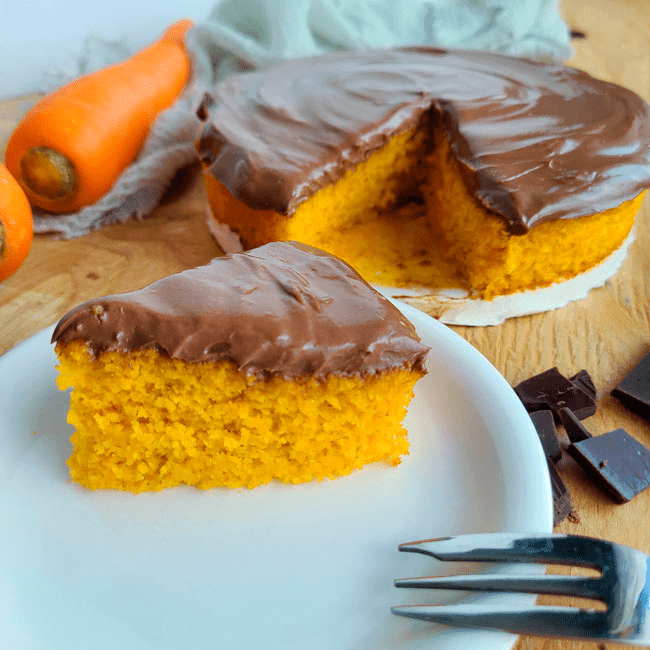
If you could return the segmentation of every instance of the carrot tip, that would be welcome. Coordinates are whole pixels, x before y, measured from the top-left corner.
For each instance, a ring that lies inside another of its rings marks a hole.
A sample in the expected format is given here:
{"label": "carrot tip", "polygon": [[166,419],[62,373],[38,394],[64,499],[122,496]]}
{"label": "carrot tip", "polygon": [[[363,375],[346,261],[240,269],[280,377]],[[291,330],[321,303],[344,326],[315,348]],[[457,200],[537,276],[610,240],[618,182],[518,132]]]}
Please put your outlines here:
{"label": "carrot tip", "polygon": [[20,161],[21,181],[28,190],[39,197],[49,200],[55,200],[67,197],[74,191],[76,183],[76,175],[74,167],[68,158],[59,152],[48,147],[38,146],[27,150]]}

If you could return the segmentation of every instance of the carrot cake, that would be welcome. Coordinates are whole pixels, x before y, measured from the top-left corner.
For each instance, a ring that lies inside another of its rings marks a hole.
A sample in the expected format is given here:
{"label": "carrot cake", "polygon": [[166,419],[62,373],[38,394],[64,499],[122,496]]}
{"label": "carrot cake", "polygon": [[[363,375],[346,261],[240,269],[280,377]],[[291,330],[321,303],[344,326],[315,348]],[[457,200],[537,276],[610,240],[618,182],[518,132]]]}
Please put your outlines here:
{"label": "carrot cake", "polygon": [[140,290],[85,302],[62,318],[52,335],[59,361],[58,385],[62,390],[72,387],[69,421],[76,429],[72,436],[73,452],[68,462],[72,479],[89,488],[114,488],[136,492],[186,484],[202,488],[219,486],[251,488],[275,480],[291,483],[341,476],[376,460],[397,464],[409,449],[403,422],[415,383],[425,372],[426,347],[402,312],[370,286],[346,263],[320,250],[292,242],[275,242],[248,252],[213,259],[209,264],[164,278]]}
{"label": "carrot cake", "polygon": [[227,227],[245,250],[274,240],[293,239],[325,249],[348,261],[369,282],[396,287],[461,287],[482,301],[554,284],[592,269],[621,247],[629,235],[645,189],[650,185],[650,107],[633,92],[571,68],[485,52],[457,51],[418,47],[331,54],[283,63],[264,71],[229,77],[215,86],[200,111],[204,124],[197,146],[202,163],[214,232],[220,236]]}

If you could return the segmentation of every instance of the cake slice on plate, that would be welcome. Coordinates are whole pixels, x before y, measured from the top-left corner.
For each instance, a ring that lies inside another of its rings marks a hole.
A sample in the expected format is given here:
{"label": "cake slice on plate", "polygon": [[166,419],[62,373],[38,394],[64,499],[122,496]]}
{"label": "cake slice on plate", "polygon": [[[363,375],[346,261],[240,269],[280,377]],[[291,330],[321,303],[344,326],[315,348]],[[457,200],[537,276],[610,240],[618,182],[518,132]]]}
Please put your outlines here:
{"label": "cake slice on plate", "polygon": [[201,487],[254,487],[276,479],[290,484],[344,475],[375,460],[398,464],[409,446],[402,422],[416,382],[425,372],[426,346],[421,343],[415,329],[396,307],[372,288],[346,263],[320,250],[292,242],[275,242],[251,251],[213,259],[209,264],[164,278],[140,290],[88,301],[61,318],[52,335],[59,361],[59,388],[72,388],[69,421],[76,429],[71,439],[75,450],[68,462],[72,479],[89,488],[114,488],[138,492],[185,484]]}

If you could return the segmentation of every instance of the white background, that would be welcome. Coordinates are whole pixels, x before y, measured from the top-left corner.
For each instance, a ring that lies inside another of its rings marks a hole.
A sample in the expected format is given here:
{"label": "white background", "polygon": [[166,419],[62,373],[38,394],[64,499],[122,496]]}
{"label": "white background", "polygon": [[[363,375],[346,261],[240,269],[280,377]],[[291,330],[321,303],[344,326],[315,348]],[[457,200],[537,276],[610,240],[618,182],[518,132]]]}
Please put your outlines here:
{"label": "white background", "polygon": [[48,71],[71,67],[82,52],[84,39],[89,33],[109,41],[121,41],[132,50],[145,46],[157,38],[168,25],[183,17],[188,17],[198,22],[205,20],[217,0],[87,0],[0,0],[0,100],[42,90]]}

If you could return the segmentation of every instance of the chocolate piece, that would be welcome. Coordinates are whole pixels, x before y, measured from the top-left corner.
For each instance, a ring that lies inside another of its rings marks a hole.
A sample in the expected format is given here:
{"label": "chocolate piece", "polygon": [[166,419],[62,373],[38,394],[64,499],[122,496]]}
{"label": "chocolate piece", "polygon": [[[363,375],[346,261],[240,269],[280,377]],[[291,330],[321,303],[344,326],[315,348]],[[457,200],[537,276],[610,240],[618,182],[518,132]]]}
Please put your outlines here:
{"label": "chocolate piece", "polygon": [[647,419],[650,419],[650,353],[648,353],[621,382],[610,394],[622,402],[629,409]]}
{"label": "chocolate piece", "polygon": [[558,525],[573,512],[573,506],[570,493],[566,485],[559,474],[554,464],[550,461],[547,461],[550,475],[553,499],[553,527]]}
{"label": "chocolate piece", "polygon": [[214,100],[197,147],[206,172],[223,184],[233,197],[252,208],[292,215],[297,205],[315,192],[335,181],[395,136],[427,121],[447,138],[468,188],[487,210],[502,217],[510,231],[518,235],[547,220],[575,218],[613,208],[635,197],[650,184],[650,107],[633,92],[571,68],[492,53],[421,47],[342,52],[284,62],[264,70],[229,76],[209,91]]}
{"label": "chocolate piece", "polygon": [[345,376],[365,376],[399,368],[423,370],[428,347],[421,343],[414,327],[401,312],[362,279],[350,266],[339,259],[315,248],[291,242],[275,242],[248,252],[214,258],[209,264],[170,276],[137,291],[92,300],[77,307],[61,319],[52,335],[55,343],[82,340],[93,357],[107,351],[128,352],[152,348],[173,358],[191,362],[231,361],[247,374],[260,377],[279,376],[289,379],[304,376],[324,378],[330,374]]}
{"label": "chocolate piece", "polygon": [[572,382],[561,374],[555,367],[521,382],[514,389],[526,408],[530,412],[545,409],[551,409],[554,414],[555,421],[560,422],[559,412],[561,408],[569,408],[580,420],[593,415],[596,411],[596,405],[593,399]]}
{"label": "chocolate piece", "polygon": [[560,418],[569,439],[573,443],[577,443],[588,439],[592,437],[590,433],[581,423],[569,408],[562,408],[560,411]]}
{"label": "chocolate piece", "polygon": [[558,462],[561,457],[561,449],[557,435],[557,431],[553,414],[550,410],[539,410],[529,414],[533,422],[545,453],[547,459],[553,462]]}
{"label": "chocolate piece", "polygon": [[590,396],[592,400],[595,400],[597,392],[595,386],[591,377],[587,371],[583,369],[568,379],[585,393]]}
{"label": "chocolate piece", "polygon": [[616,502],[625,503],[650,486],[650,450],[636,440],[625,431],[620,428],[605,434],[587,439],[569,446],[567,450],[592,480]]}

